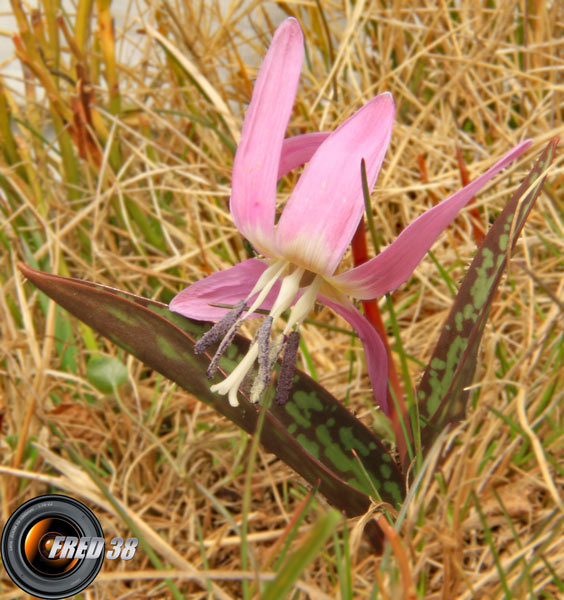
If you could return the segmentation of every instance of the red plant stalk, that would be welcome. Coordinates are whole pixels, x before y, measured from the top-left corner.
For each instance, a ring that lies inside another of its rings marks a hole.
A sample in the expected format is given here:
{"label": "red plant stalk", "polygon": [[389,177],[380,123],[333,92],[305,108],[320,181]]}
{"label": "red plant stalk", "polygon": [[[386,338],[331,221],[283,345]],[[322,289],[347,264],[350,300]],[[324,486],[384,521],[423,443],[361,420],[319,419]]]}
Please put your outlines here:
{"label": "red plant stalk", "polygon": [[[390,416],[396,441],[397,448],[402,465],[407,454],[407,444],[403,427],[405,427],[408,436],[412,439],[410,424],[404,398],[404,392],[393,360],[389,343],[379,307],[376,300],[362,300],[364,313],[368,321],[374,326],[384,343],[388,357],[388,379],[397,400],[396,404],[388,386],[387,393],[388,401],[391,412]],[[351,242],[354,267],[358,266],[369,260],[364,221],[363,216]],[[401,413],[397,410],[398,405]]]}

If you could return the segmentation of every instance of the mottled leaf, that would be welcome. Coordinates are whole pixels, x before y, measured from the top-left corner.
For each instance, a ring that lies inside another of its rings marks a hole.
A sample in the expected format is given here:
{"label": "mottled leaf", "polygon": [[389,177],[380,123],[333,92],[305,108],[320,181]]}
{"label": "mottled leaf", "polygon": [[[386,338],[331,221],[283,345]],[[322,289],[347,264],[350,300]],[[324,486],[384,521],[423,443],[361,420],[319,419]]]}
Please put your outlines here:
{"label": "mottled leaf", "polygon": [[[319,489],[331,503],[351,516],[363,513],[369,505],[369,496],[375,488],[383,500],[396,505],[402,501],[405,491],[403,477],[394,461],[377,438],[322,387],[304,373],[296,372],[289,400],[284,406],[272,405],[266,415],[261,437],[263,445],[313,484],[319,483]],[[211,355],[196,355],[193,350],[194,343],[210,327],[209,323],[198,322],[169,311],[164,304],[89,282],[45,273],[20,264],[21,271],[41,290],[74,315],[152,368],[166,376],[250,433],[255,431],[259,407],[248,402],[244,394],[239,394],[240,407],[231,407],[225,397],[212,393],[209,386],[232,370],[248,347],[249,341],[239,335],[221,360],[218,378],[209,381],[204,377]],[[362,464],[352,455],[355,450]]]}
{"label": "mottled leaf", "polygon": [[545,176],[540,176],[553,160],[558,138],[554,138],[546,147],[535,165],[494,223],[476,254],[463,280],[432,357],[425,371],[417,392],[420,414],[428,423],[422,434],[424,447],[429,447],[437,435],[447,424],[460,420],[464,415],[469,392],[466,388],[472,383],[479,345],[491,305],[507,262],[508,255],[515,244],[538,195]]}

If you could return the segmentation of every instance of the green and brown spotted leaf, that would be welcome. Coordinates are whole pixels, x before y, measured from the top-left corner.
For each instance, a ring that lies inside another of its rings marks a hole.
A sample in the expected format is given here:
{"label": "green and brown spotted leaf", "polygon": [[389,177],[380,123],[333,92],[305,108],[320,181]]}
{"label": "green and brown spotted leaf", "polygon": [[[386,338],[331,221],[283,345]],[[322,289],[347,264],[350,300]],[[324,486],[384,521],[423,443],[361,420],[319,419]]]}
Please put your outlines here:
{"label": "green and brown spotted leaf", "polygon": [[[261,435],[263,445],[315,486],[319,481],[319,489],[332,504],[350,516],[362,514],[369,506],[369,495],[375,496],[374,490],[387,502],[397,506],[403,500],[405,489],[401,472],[379,440],[322,387],[305,374],[297,371],[288,402],[284,406],[272,405],[267,412]],[[244,394],[239,394],[240,407],[231,407],[225,398],[210,391],[210,382],[205,375],[210,356],[194,354],[193,345],[211,325],[170,312],[164,304],[90,282],[45,273],[20,263],[21,272],[42,291],[75,316],[152,368],[169,378],[251,434],[255,431],[260,407],[249,403]],[[229,373],[247,351],[249,341],[239,335],[221,362],[217,380]],[[360,459],[354,458],[353,449]]]}
{"label": "green and brown spotted leaf", "polygon": [[447,425],[463,418],[469,393],[465,388],[472,383],[479,345],[490,308],[511,251],[516,243],[522,229],[540,191],[545,175],[541,175],[551,163],[559,140],[554,137],[544,150],[535,165],[494,223],[474,258],[466,275],[463,280],[453,306],[446,321],[432,357],[425,371],[417,392],[420,414],[428,423],[422,434],[424,449],[430,447],[437,435]]}

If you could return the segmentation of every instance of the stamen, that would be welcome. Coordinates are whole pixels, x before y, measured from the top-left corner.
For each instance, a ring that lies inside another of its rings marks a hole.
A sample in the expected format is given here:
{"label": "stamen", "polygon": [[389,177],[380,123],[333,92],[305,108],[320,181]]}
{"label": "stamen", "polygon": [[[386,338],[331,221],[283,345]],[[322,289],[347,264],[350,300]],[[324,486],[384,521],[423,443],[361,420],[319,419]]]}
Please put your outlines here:
{"label": "stamen", "polygon": [[268,379],[266,383],[259,375],[253,381],[250,393],[250,402],[254,404],[258,403],[261,399],[262,395],[268,384]]}
{"label": "stamen", "polygon": [[257,334],[257,338],[259,347],[258,353],[259,365],[259,371],[251,390],[251,402],[255,403],[258,402],[270,380],[270,376],[275,361],[271,359],[269,349],[269,342],[270,332],[274,319],[279,317],[292,303],[299,290],[299,285],[304,271],[301,267],[289,274],[282,281],[279,293],[269,315],[265,320]]}
{"label": "stamen", "polygon": [[246,395],[250,396],[251,391],[254,384],[255,379],[253,375],[253,371],[249,370],[243,379],[239,387],[239,390]]}
{"label": "stamen", "polygon": [[265,270],[255,285],[253,289],[247,298],[251,297],[260,290],[259,294],[248,310],[246,315],[251,315],[262,303],[278,279],[280,275],[287,265],[287,261],[280,260]]}
{"label": "stamen", "polygon": [[270,382],[270,379],[275,365],[283,348],[287,341],[287,336],[279,335],[276,339],[270,343],[267,356],[268,360],[268,364],[265,359],[265,373],[264,378],[261,378],[260,361],[262,352],[259,347],[259,373],[253,382],[253,388],[251,391],[251,402],[258,402],[264,391]]}
{"label": "stamen", "polygon": [[257,333],[257,341],[259,345],[259,357],[258,355],[259,364],[264,361],[264,357],[268,355],[269,343],[269,339],[270,333],[273,323],[273,318],[269,314],[264,320],[259,329]]}
{"label": "stamen", "polygon": [[288,400],[290,390],[292,386],[300,338],[300,334],[296,331],[292,331],[288,336],[285,346],[275,399],[276,403],[283,406]]}
{"label": "stamen", "polygon": [[285,325],[284,334],[286,334],[296,325],[300,325],[303,321],[312,311],[323,279],[319,276],[316,276],[315,278],[293,307],[286,326]]}
{"label": "stamen", "polygon": [[258,373],[252,385],[250,399],[253,404],[258,402],[270,380],[271,366],[269,354],[270,340],[270,333],[274,319],[270,316],[267,316],[260,327],[257,333],[258,353],[258,360],[259,368]]}
{"label": "stamen", "polygon": [[[261,326],[254,341],[243,359],[225,380],[212,386],[211,391],[222,395],[227,394],[231,406],[238,406],[237,393],[242,383],[251,371],[254,362],[258,357],[259,367],[258,374],[251,390],[251,402],[257,402],[268,384],[273,367],[282,347],[283,343],[270,344],[270,333],[274,320],[290,307],[298,292],[305,269],[297,268],[282,279],[279,292],[270,313]],[[282,403],[286,402],[292,382],[294,366],[291,362],[295,363],[300,335],[295,332],[288,336],[281,369],[280,381],[277,392],[277,402]],[[265,270],[255,285],[248,298],[260,291],[256,299],[247,310],[247,315],[252,314],[262,303],[289,263],[284,260],[279,260]],[[291,312],[290,317],[293,323],[301,322],[312,308],[320,285],[320,278],[316,278]],[[208,370],[208,376],[214,376],[219,359],[232,340],[244,317],[239,317],[242,312],[233,320],[212,361]]]}
{"label": "stamen", "polygon": [[225,314],[223,318],[211,327],[194,346],[194,351],[196,354],[200,354],[206,351],[209,347],[217,342],[224,337],[240,316],[245,308],[245,299],[243,299]]}
{"label": "stamen", "polygon": [[222,340],[208,367],[206,373],[207,379],[212,379],[216,374],[220,358],[233,340],[241,325],[243,320],[239,318],[231,327]]}
{"label": "stamen", "polygon": [[268,267],[261,275],[255,284],[255,285],[249,295],[250,298],[264,288],[264,286],[272,280],[276,280],[282,271],[284,266],[288,263],[283,259],[279,259]]}
{"label": "stamen", "polygon": [[269,370],[272,371],[274,365],[278,359],[285,342],[284,337],[286,336],[279,335],[276,341],[272,342],[269,353],[269,361],[270,365]]}
{"label": "stamen", "polygon": [[282,281],[279,293],[275,302],[269,314],[276,320],[283,312],[289,308],[296,296],[299,290],[299,284],[304,271],[304,268],[299,268],[285,277]]}

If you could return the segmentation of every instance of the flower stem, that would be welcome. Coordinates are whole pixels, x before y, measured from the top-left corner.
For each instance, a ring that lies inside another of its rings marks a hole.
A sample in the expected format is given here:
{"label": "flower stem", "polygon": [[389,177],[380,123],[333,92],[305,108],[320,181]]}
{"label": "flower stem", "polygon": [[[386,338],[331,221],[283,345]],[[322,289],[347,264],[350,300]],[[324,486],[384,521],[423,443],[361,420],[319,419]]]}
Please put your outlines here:
{"label": "flower stem", "polygon": [[[364,312],[367,319],[375,328],[379,334],[385,346],[388,358],[388,377],[389,383],[393,390],[393,397],[388,386],[387,394],[391,413],[390,414],[398,451],[400,455],[401,464],[405,464],[405,459],[411,452],[412,433],[407,413],[404,392],[393,359],[387,335],[377,301],[373,300],[364,300],[362,303]],[[355,267],[369,260],[366,237],[364,218],[362,218],[352,240],[353,263]],[[367,189],[364,189],[365,203],[368,199]],[[363,188],[366,180],[363,167]]]}
{"label": "flower stem", "polygon": [[[402,464],[408,452],[408,442],[404,434],[405,427],[410,440],[412,436],[404,400],[404,392],[393,360],[389,343],[378,304],[376,300],[364,300],[362,303],[364,312],[367,319],[375,328],[382,338],[388,355],[388,376],[389,382],[394,391],[395,403],[388,388],[387,395],[391,413],[391,419],[398,450]],[[354,266],[358,266],[368,260],[368,256],[364,222],[362,218],[352,241],[352,247]],[[397,406],[399,406],[401,412],[398,415]],[[402,419],[404,424],[402,428]]]}

